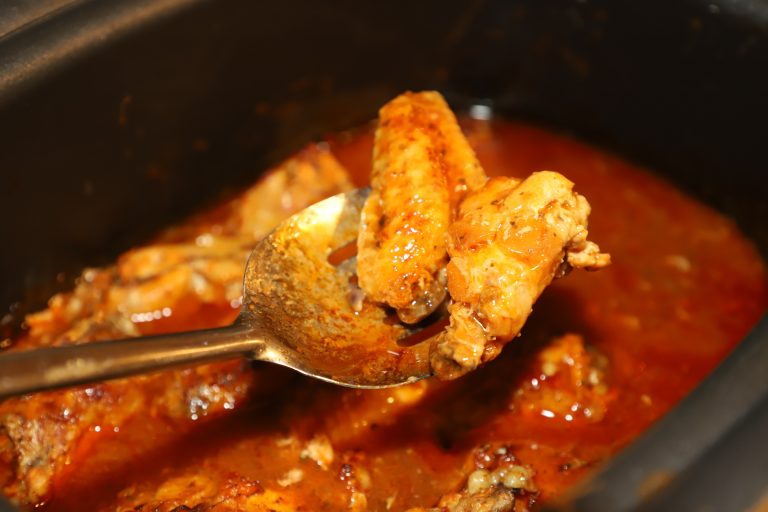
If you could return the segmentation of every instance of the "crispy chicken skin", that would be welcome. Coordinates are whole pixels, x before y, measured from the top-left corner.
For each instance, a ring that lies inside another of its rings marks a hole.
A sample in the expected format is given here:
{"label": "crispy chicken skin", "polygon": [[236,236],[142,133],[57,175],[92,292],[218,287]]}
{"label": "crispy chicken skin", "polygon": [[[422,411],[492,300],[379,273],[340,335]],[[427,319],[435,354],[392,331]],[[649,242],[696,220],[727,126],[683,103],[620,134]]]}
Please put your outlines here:
{"label": "crispy chicken skin", "polygon": [[598,269],[610,264],[610,255],[599,252],[598,246],[587,240],[587,218],[591,210],[587,200],[573,191],[573,183],[558,173],[544,171],[534,173],[522,182],[506,177],[494,178],[462,203],[457,221],[450,228],[448,250],[450,261],[447,266],[448,288],[453,302],[449,305],[450,325],[434,342],[431,352],[431,363],[436,374],[442,379],[453,379],[473,370],[480,364],[496,357],[504,345],[519,333],[538,297],[554,278],[564,275],[571,267]]}
{"label": "crispy chicken skin", "polygon": [[447,262],[446,234],[455,212],[466,193],[482,186],[486,179],[482,169],[450,109],[438,92],[408,93],[394,98],[380,110],[374,146],[371,192],[363,211],[358,246],[358,275],[360,286],[372,300],[393,306],[403,322],[412,323],[424,318],[444,300],[446,294],[444,269]]}

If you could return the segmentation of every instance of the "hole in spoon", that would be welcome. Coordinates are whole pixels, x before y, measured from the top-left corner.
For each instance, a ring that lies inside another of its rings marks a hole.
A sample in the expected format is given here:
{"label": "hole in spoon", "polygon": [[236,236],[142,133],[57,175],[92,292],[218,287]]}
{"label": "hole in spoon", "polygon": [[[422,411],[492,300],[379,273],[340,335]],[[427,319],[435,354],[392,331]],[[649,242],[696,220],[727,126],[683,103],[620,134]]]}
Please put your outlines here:
{"label": "hole in spoon", "polygon": [[[397,345],[401,347],[410,347],[418,344],[443,331],[449,323],[449,317],[446,304],[444,302],[437,310],[416,324],[409,325],[402,322],[399,318],[395,310],[389,307],[385,308],[385,316],[383,323],[387,325],[401,325],[412,333],[397,341]],[[346,267],[345,263],[352,263],[357,254],[357,241],[352,241],[332,251],[327,258],[328,263],[340,269]],[[359,311],[365,299],[364,294],[358,285],[358,279],[353,268],[348,268],[350,273],[347,279],[351,289],[346,297],[354,310]]]}
{"label": "hole in spoon", "polygon": [[344,262],[356,256],[357,252],[357,246],[356,241],[352,241],[336,249],[329,254],[327,260],[331,265],[336,267],[340,265]]}
{"label": "hole in spoon", "polygon": [[396,311],[392,308],[387,307],[385,310],[386,315],[383,321],[386,325],[401,325],[406,326],[400,320],[397,315]]}
{"label": "hole in spoon", "polygon": [[449,316],[445,307],[440,308],[418,323],[409,327],[415,329],[415,332],[397,341],[399,346],[406,347],[414,346],[443,331],[447,326],[449,322]]}

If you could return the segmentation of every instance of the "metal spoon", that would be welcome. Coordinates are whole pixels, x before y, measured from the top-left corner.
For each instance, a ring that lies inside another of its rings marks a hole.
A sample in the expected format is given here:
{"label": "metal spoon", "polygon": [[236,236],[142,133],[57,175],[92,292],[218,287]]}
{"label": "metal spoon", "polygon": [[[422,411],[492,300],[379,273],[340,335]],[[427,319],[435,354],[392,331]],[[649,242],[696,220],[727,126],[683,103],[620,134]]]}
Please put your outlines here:
{"label": "metal spoon", "polygon": [[245,272],[242,312],[232,327],[8,353],[0,356],[0,398],[10,396],[127,376],[174,366],[196,364],[240,356],[290,367],[306,375],[347,387],[374,388],[394,386],[428,377],[431,372],[429,364],[429,339],[409,346],[402,341],[417,331],[387,320],[387,312],[381,307],[363,300],[354,283],[354,259],[334,265],[329,262],[330,255],[356,240],[361,209],[369,190],[359,189],[326,199],[290,217],[258,244],[249,257]]}

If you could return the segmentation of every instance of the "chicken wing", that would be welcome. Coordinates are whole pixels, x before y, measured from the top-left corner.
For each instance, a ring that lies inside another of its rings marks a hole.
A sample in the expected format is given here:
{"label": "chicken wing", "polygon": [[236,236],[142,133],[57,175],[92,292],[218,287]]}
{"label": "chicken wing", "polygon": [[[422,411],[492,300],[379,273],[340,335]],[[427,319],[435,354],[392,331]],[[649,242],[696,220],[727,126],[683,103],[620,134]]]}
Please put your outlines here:
{"label": "chicken wing", "polygon": [[476,190],[484,184],[486,177],[449,107],[439,93],[435,92],[404,93],[385,105],[380,111],[374,146],[372,181],[372,191],[362,213],[357,259],[359,284],[370,299],[393,306],[403,322],[412,323],[424,318],[444,300],[446,293],[445,266],[447,262],[446,234],[455,212],[467,191]]}
{"label": "chicken wing", "polygon": [[449,305],[450,325],[437,339],[431,350],[431,363],[436,374],[443,379],[456,378],[474,369],[480,364],[496,357],[504,344],[518,334],[530,313],[533,304],[554,278],[562,276],[572,267],[597,269],[610,264],[610,256],[600,252],[597,245],[587,240],[587,218],[591,210],[587,200],[573,191],[573,183],[558,173],[545,171],[534,173],[521,183],[511,178],[494,178],[462,203],[457,221],[450,227],[448,247],[450,258],[447,268],[448,288],[453,302]]}

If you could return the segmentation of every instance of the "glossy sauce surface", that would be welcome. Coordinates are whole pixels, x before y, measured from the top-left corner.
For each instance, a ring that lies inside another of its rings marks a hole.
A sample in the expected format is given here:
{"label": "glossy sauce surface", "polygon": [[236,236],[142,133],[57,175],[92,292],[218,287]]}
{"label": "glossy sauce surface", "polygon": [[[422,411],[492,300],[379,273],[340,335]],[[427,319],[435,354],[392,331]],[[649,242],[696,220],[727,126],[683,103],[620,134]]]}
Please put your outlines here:
{"label": "glossy sauce surface", "polygon": [[[487,174],[523,177],[543,168],[563,173],[591,203],[590,237],[614,257],[612,266],[598,273],[577,272],[554,283],[541,297],[520,338],[510,343],[496,361],[454,382],[428,381],[392,390],[366,391],[335,388],[274,367],[255,366],[253,371],[262,374],[249,402],[222,416],[205,419],[183,431],[146,411],[116,431],[107,425],[89,433],[56,483],[54,496],[44,510],[114,510],[143,494],[155,494],[164,483],[202,473],[221,479],[243,478],[294,496],[304,510],[344,510],[350,506],[349,466],[367,472],[367,510],[402,510],[416,506],[434,506],[443,494],[462,488],[480,447],[487,444],[508,446],[518,460],[534,468],[536,483],[543,501],[571,485],[642,432],[704,378],[750,329],[768,306],[765,268],[753,245],[740,234],[733,223],[657,177],[617,157],[574,140],[523,124],[467,122],[465,127]],[[598,398],[568,395],[569,385],[548,377],[541,355],[557,338],[570,333],[578,336],[604,360],[604,389]],[[328,140],[337,158],[352,172],[357,185],[364,185],[370,170],[372,138],[368,130],[336,136]],[[224,305],[196,313],[193,323],[164,319],[143,326],[145,333],[229,324],[237,311]],[[336,456],[325,468],[301,455],[309,439],[326,436]],[[283,486],[285,475],[299,467],[303,478]],[[202,222],[213,225],[222,220],[214,213]],[[557,408],[561,397],[568,409]]]}

